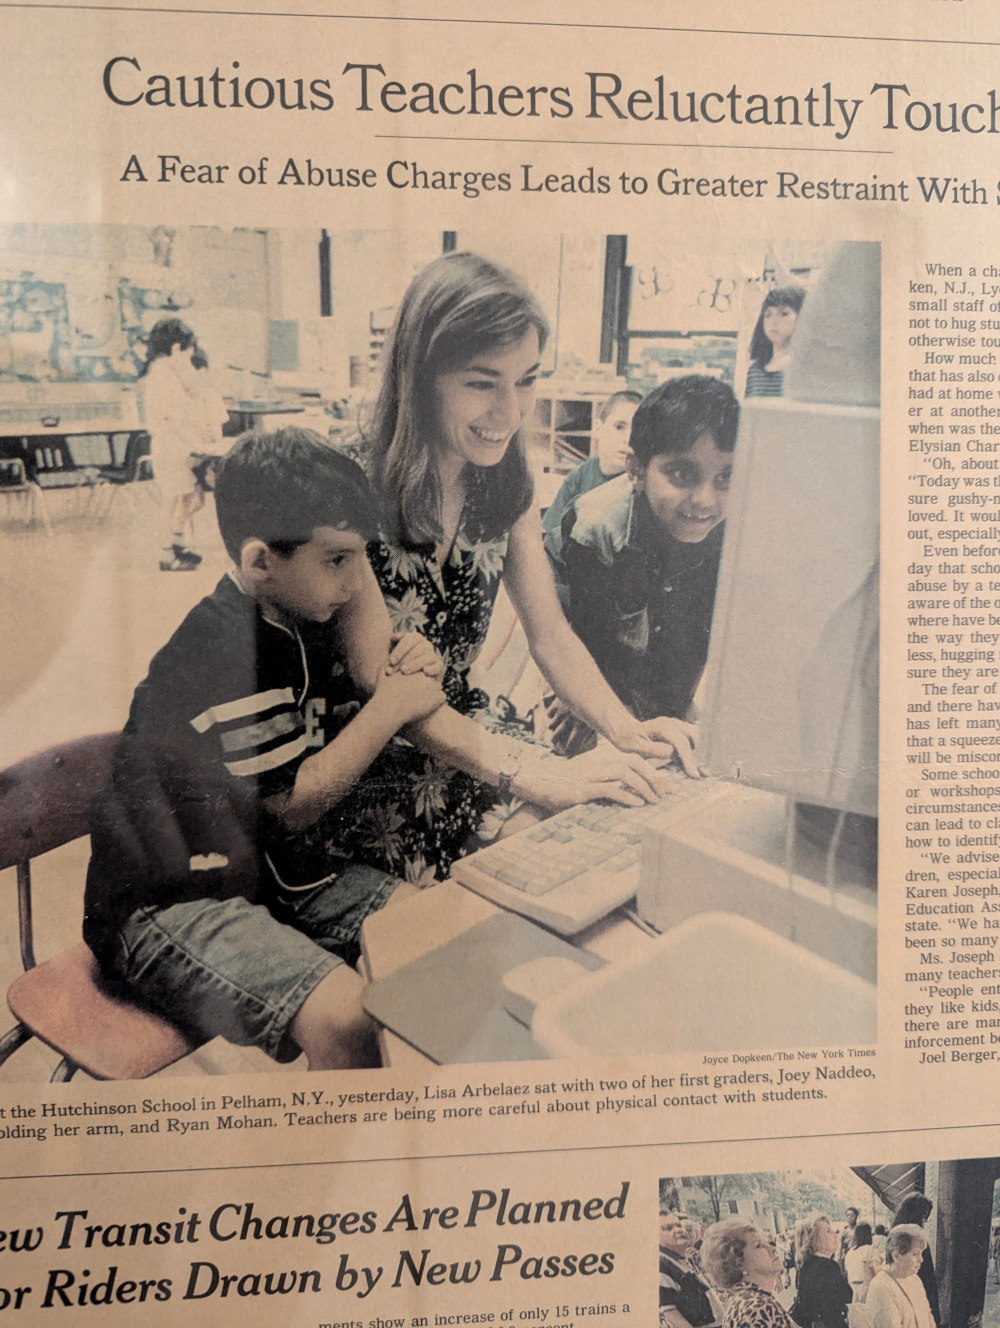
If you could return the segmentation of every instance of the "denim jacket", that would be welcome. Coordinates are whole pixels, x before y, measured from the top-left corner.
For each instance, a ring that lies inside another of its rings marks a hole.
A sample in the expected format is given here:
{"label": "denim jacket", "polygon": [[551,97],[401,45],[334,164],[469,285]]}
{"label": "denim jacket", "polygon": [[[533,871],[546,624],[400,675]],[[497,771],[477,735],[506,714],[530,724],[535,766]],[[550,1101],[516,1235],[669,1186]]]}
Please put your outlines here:
{"label": "denim jacket", "polygon": [[666,534],[655,520],[644,495],[635,491],[625,475],[581,496],[565,515],[560,530],[547,532],[545,543],[557,577],[566,588],[569,620],[618,696],[640,720],[660,715],[686,718],[706,660],[724,527],[717,526],[699,543],[683,543]]}

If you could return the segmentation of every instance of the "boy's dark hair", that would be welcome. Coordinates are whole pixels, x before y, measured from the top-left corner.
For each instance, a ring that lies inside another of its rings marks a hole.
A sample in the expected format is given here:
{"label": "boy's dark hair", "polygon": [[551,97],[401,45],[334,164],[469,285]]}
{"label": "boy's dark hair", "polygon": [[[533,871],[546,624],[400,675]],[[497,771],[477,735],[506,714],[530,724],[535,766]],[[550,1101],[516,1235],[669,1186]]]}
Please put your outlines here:
{"label": "boy's dark hair", "polygon": [[703,375],[688,375],[662,383],[640,403],[632,422],[630,445],[640,465],[645,466],[657,455],[686,453],[704,433],[711,434],[720,452],[734,451],[739,417],[739,405],[731,388],[718,379]]}
{"label": "boy's dark hair", "polygon": [[285,558],[311,539],[316,528],[325,526],[357,532],[367,541],[377,538],[381,526],[378,501],[361,467],[326,443],[318,433],[299,427],[284,427],[271,432],[256,431],[243,435],[218,465],[215,483],[215,500],[219,528],[228,554],[238,563],[245,540],[259,538]]}
{"label": "boy's dark hair", "polygon": [[603,423],[609,416],[616,405],[621,402],[639,405],[643,399],[641,393],[631,390],[621,390],[610,395],[598,409],[597,413],[599,421]]}

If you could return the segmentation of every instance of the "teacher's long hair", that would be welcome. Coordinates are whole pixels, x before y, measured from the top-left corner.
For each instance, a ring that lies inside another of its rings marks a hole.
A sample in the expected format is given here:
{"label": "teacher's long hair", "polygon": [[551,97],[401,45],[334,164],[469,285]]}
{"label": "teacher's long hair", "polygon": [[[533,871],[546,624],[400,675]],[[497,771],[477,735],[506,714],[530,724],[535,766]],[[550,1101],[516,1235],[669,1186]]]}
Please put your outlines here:
{"label": "teacher's long hair", "polygon": [[[386,346],[383,379],[366,442],[370,461],[370,474],[385,500],[388,539],[421,544],[441,540],[441,492],[435,460],[434,380],[437,374],[468,364],[478,353],[517,343],[534,327],[542,349],[548,338],[548,321],[534,296],[512,272],[472,253],[453,253],[433,261],[413,279],[403,299]],[[534,490],[519,430],[499,463],[492,467],[466,466],[472,537],[487,540],[501,537],[530,506]]]}

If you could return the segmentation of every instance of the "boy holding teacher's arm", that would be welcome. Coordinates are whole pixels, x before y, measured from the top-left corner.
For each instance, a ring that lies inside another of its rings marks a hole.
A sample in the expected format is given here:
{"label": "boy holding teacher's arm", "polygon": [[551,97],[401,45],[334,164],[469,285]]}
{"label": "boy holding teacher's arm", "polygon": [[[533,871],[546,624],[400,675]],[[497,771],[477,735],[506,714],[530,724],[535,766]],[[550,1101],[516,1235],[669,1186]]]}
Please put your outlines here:
{"label": "boy holding teacher's arm", "polygon": [[338,849],[337,806],[396,732],[443,706],[440,661],[423,637],[403,636],[375,662],[372,642],[387,639],[385,609],[365,552],[378,530],[377,504],[362,470],[305,429],[289,428],[242,438],[219,466],[215,496],[220,531],[235,568],[191,612],[155,658],[134,697],[109,786],[95,805],[83,933],[106,976],[200,1041],[219,1035],[287,1062],[305,1051],[311,1069],[377,1063],[372,1027],[361,1009],[362,980],[354,970],[361,924],[401,885],[398,878],[351,860]]}

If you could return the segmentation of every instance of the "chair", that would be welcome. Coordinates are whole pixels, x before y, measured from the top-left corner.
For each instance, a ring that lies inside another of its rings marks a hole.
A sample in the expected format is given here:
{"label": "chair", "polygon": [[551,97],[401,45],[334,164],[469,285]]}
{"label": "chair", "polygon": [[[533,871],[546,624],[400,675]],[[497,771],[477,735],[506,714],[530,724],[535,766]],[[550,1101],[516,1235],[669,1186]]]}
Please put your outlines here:
{"label": "chair", "polygon": [[125,485],[140,481],[152,481],[153,475],[150,457],[151,449],[151,438],[146,430],[132,430],[127,432],[117,431],[107,437],[112,456],[110,462],[99,467],[101,481],[119,485]]}
{"label": "chair", "polygon": [[[159,491],[152,468],[150,434],[144,430],[134,430],[125,435],[119,431],[109,437],[113,460],[99,468],[99,483],[109,496],[102,515],[106,521],[116,506],[119,494],[126,499],[134,512],[137,491],[158,499]],[[125,441],[122,455],[121,441],[124,436]],[[143,484],[143,490],[137,490],[137,484]]]}
{"label": "chair", "polygon": [[38,484],[28,478],[24,462],[20,457],[0,458],[0,495],[6,499],[19,497],[27,500],[30,510],[29,520],[35,520],[40,512],[44,528],[49,536],[54,535],[44,491]]}
{"label": "chair", "polygon": [[0,1039],[0,1066],[34,1036],[62,1055],[51,1081],[64,1083],[80,1068],[98,1079],[135,1079],[147,1077],[193,1051],[195,1046],[167,1021],[105,989],[93,954],[83,941],[42,964],[35,964],[30,860],[89,833],[89,809],[94,798],[108,781],[118,734],[109,733],[81,738],[37,753],[0,772],[0,870],[16,866],[21,959],[24,971],[8,989],[7,1002],[18,1023]]}
{"label": "chair", "polygon": [[25,438],[29,471],[32,480],[41,491],[46,492],[69,490],[76,494],[76,507],[79,512],[92,504],[99,479],[99,466],[77,463],[73,453],[69,436],[57,435],[44,435]]}

